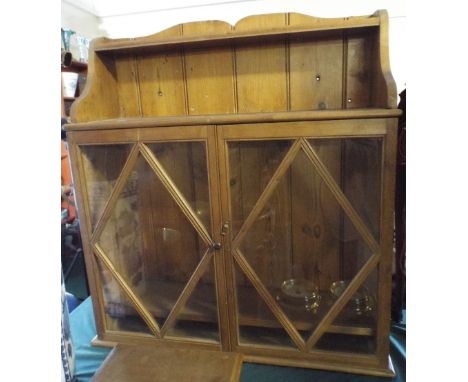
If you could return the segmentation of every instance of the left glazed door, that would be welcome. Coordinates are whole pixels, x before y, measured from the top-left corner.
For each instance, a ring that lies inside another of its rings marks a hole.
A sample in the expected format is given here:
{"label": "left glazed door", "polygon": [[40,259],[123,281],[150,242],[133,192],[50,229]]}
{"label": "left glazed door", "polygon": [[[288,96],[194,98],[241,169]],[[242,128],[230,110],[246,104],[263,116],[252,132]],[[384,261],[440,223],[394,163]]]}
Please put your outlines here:
{"label": "left glazed door", "polygon": [[199,342],[221,346],[222,334],[218,298],[220,278],[216,269],[221,269],[219,241],[215,227],[220,226],[218,220],[216,183],[213,183],[216,160],[210,157],[210,142],[214,127],[201,126],[196,128],[186,127],[135,129],[138,139],[124,141],[118,130],[91,133],[87,132],[71,134],[79,180],[78,189],[82,202],[82,225],[86,226],[88,247],[87,264],[93,264],[95,291],[93,297],[99,300],[99,314],[105,336],[108,340],[114,334],[129,334],[167,340]]}

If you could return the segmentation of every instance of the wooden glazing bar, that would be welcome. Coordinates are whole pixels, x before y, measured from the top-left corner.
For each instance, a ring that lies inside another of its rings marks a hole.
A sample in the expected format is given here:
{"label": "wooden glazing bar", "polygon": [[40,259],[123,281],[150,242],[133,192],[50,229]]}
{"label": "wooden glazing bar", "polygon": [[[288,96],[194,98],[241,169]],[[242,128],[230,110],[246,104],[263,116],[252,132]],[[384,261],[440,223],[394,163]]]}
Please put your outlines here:
{"label": "wooden glazing bar", "polygon": [[194,290],[198,282],[203,275],[207,269],[213,256],[212,248],[208,248],[205,252],[200,262],[191,276],[172,309],[166,319],[161,329],[161,336],[164,337],[167,330],[171,328],[174,324],[177,318],[177,316],[181,311]]}
{"label": "wooden glazing bar", "polygon": [[336,301],[318,325],[307,341],[306,346],[309,351],[327,330],[357,290],[363,284],[370,273],[377,265],[380,259],[380,254],[373,254],[352,280],[348,286]]}
{"label": "wooden glazing bar", "polygon": [[[264,207],[268,200],[275,190],[285,172],[287,171],[301,147],[301,143],[298,139],[291,147],[280,164],[257,201],[246,219],[240,229],[232,244],[232,248],[238,248],[242,240],[247,232],[252,226]],[[256,173],[251,175],[256,176]]]}
{"label": "wooden glazing bar", "polygon": [[302,337],[288,318],[263,284],[258,276],[242,254],[240,250],[236,248],[233,252],[235,259],[242,270],[254,286],[257,291],[266,304],[271,310],[272,312],[289,335],[300,351],[306,351],[306,346]]}
{"label": "wooden glazing bar", "polygon": [[380,253],[380,247],[356,211],[342,191],[328,170],[305,138],[301,138],[301,144],[304,151],[321,177],[327,185],[334,196],[357,230],[363,238],[373,253]]}
{"label": "wooden glazing bar", "polygon": [[192,209],[189,204],[173,182],[162,166],[156,158],[151,150],[145,145],[140,143],[139,145],[139,149],[141,153],[155,173],[158,178],[170,194],[174,200],[181,209],[184,214],[196,230],[206,245],[212,246],[214,244],[210,235],[204,226]]}
{"label": "wooden glazing bar", "polygon": [[137,160],[139,152],[137,143],[132,148],[130,153],[118,178],[111,193],[110,197],[105,206],[103,212],[96,225],[95,230],[93,234],[91,240],[93,244],[100,239],[99,238],[114,208],[120,194]]}
{"label": "wooden glazing bar", "polygon": [[115,268],[112,263],[108,258],[103,250],[99,245],[100,244],[95,243],[93,247],[94,247],[94,252],[99,259],[102,263],[111,273],[114,278],[118,283],[126,295],[130,300],[133,304],[135,308],[141,316],[148,326],[151,331],[157,338],[161,338],[159,326],[156,321],[151,314],[145,307],[141,300],[136,296],[130,287]]}

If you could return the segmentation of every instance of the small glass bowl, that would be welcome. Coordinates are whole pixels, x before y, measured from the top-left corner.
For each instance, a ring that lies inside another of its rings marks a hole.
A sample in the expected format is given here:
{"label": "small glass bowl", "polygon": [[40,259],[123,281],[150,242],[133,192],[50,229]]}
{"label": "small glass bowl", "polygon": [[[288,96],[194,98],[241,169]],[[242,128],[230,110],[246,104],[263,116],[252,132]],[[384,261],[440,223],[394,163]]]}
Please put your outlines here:
{"label": "small glass bowl", "polygon": [[320,296],[318,287],[312,282],[304,279],[289,279],[284,281],[281,286],[281,299],[290,304],[297,305],[303,305],[307,311],[313,311],[317,310],[320,304],[321,296]]}
{"label": "small glass bowl", "polygon": [[[374,299],[369,291],[366,287],[360,287],[351,298],[347,304],[353,312],[357,315],[362,315],[372,311],[375,307],[375,303]],[[350,283],[349,281],[340,280],[332,283],[330,287],[330,291],[335,298],[339,298]]]}

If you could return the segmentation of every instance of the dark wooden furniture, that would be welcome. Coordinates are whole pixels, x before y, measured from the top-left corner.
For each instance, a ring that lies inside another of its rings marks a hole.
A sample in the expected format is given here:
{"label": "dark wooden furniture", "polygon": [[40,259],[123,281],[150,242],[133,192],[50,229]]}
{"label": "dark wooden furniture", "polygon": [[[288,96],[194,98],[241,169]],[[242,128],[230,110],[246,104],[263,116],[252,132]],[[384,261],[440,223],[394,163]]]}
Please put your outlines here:
{"label": "dark wooden furniture", "polygon": [[387,13],[380,11],[371,16],[325,20],[293,13],[246,17],[234,26],[218,21],[182,24],[148,37],[121,40],[97,39],[91,45],[87,88],[71,109],[72,124],[67,126],[84,245],[98,333],[97,344],[162,344],[240,352],[249,361],[389,376],[393,374],[388,354],[389,344],[393,214],[397,121],[401,111],[396,108],[396,88],[389,69]]}

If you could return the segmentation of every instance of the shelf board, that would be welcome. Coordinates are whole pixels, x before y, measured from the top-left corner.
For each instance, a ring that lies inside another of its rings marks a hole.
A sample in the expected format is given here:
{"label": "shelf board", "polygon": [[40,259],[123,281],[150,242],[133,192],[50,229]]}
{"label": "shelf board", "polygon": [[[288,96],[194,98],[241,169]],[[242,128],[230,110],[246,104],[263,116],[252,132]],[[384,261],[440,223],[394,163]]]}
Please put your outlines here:
{"label": "shelf board", "polygon": [[[153,316],[157,318],[166,318],[184,285],[182,283],[163,281],[154,281],[145,287],[135,288],[135,292],[139,296]],[[282,328],[278,321],[270,319],[272,314],[262,311],[255,302],[259,299],[254,288],[241,286],[237,289],[240,314],[238,318],[240,326],[245,326],[275,329]],[[178,321],[217,322],[216,301],[210,300],[208,296],[214,296],[214,284],[199,284],[190,298],[189,302],[178,316]],[[297,330],[310,332],[327,313],[332,302],[327,294],[323,293],[321,308],[315,313],[308,312],[303,307],[293,307],[279,303],[285,313],[292,321]],[[373,317],[344,314],[332,324],[326,332],[363,336],[370,336],[374,334],[375,321]],[[119,315],[115,317],[109,309],[107,313],[114,318],[122,318],[126,315],[138,315],[132,306],[120,303],[110,302],[114,306],[118,306]]]}
{"label": "shelf board", "polygon": [[359,109],[354,109],[317,110],[307,111],[299,111],[256,113],[241,113],[223,114],[176,116],[152,117],[142,117],[122,118],[80,123],[73,123],[69,124],[64,128],[68,131],[79,130],[144,128],[149,127],[185,126],[202,125],[225,124],[280,122],[288,122],[299,121],[357,119],[398,117],[403,113],[400,109],[391,109],[375,108]]}
{"label": "shelf board", "polygon": [[61,66],[61,71],[64,72],[80,72],[87,71],[88,67],[88,63],[73,60],[70,66]]}

